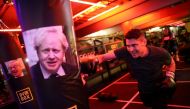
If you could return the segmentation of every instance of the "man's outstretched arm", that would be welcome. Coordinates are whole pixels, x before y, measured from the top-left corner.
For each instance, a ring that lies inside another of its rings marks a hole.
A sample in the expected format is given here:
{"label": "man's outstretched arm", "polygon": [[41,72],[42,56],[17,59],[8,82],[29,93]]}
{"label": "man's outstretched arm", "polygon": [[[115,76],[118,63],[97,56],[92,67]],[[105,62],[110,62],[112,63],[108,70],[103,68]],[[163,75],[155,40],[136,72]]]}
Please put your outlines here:
{"label": "man's outstretched arm", "polygon": [[98,55],[93,55],[95,56],[89,55],[90,56],[81,57],[80,60],[81,63],[92,62],[98,62],[99,64],[105,61],[115,59],[116,57],[114,53],[115,52],[109,52],[109,53]]}

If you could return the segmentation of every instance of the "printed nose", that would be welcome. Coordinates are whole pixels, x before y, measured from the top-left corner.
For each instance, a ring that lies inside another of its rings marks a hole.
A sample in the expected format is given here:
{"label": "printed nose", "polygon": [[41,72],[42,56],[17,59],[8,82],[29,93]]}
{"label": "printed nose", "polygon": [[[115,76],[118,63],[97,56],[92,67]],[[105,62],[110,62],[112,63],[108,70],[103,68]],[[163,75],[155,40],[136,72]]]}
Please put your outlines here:
{"label": "printed nose", "polygon": [[55,58],[55,56],[53,52],[51,50],[49,53],[49,58],[52,58],[50,59]]}

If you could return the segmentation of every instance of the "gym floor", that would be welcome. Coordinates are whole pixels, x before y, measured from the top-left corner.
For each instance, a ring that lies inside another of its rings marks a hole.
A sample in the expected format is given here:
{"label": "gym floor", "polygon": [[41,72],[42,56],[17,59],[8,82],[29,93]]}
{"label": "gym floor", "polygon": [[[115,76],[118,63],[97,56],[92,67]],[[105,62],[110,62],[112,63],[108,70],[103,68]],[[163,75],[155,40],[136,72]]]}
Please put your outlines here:
{"label": "gym floor", "polygon": [[[93,92],[89,97],[90,109],[146,109],[146,107],[144,107],[140,99],[139,100],[139,95],[137,87],[137,82],[131,77],[129,73],[125,72],[124,71],[121,77],[112,82],[109,82],[109,84],[106,83],[100,87],[102,89],[98,88],[99,91]],[[172,100],[169,104],[169,109],[190,109],[190,93],[189,95],[190,89],[190,64],[186,64],[183,62],[180,62],[176,63],[177,68],[176,71],[177,84],[177,88]],[[117,95],[118,97],[118,99],[116,101],[112,102],[105,102],[98,100],[97,96],[99,92],[111,93]],[[16,109],[18,108],[16,103],[11,99],[10,99],[9,103],[1,104],[0,107],[2,109]],[[104,86],[103,88],[101,87]]]}
{"label": "gym floor", "polygon": [[[90,109],[145,109],[147,108],[143,106],[143,104],[139,98],[139,93],[137,87],[137,82],[131,77],[129,73],[127,73],[115,81],[103,88],[99,91],[95,93],[91,96],[89,98],[90,105]],[[176,65],[176,74],[177,82],[176,80],[177,86],[176,91],[171,102],[169,104],[169,109],[190,109],[190,93],[189,95],[190,89],[190,65],[188,65],[183,62],[177,62]],[[116,101],[112,102],[106,102],[98,100],[97,96],[99,92],[107,93],[111,93],[117,95],[118,97],[118,99]]]}

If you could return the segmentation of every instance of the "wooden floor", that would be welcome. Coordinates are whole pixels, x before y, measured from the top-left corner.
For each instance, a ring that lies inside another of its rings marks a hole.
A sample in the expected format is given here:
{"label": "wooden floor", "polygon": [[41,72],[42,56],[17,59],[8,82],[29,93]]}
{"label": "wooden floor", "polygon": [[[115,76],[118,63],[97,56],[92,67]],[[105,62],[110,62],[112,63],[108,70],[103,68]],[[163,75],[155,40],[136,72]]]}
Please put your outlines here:
{"label": "wooden floor", "polygon": [[[115,81],[103,88],[98,92],[89,97],[90,107],[90,109],[146,109],[139,98],[139,93],[137,87],[137,82],[131,77],[129,73],[126,73],[125,75]],[[177,84],[177,88],[172,100],[169,104],[169,109],[190,109],[190,65],[188,65],[183,62],[179,62],[177,63],[176,64],[177,67],[176,72]],[[97,95],[99,92],[112,93],[117,95],[118,97],[118,99],[116,101],[112,102],[106,102],[100,101],[97,99]]]}

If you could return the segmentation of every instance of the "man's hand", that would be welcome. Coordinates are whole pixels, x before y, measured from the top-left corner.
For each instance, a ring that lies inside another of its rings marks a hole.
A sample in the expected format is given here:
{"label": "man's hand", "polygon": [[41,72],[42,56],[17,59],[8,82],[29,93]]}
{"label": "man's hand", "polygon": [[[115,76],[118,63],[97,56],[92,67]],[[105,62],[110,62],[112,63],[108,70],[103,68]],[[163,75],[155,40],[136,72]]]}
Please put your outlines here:
{"label": "man's hand", "polygon": [[171,88],[175,86],[176,84],[173,78],[167,77],[166,78],[162,83],[162,87],[165,88]]}
{"label": "man's hand", "polygon": [[169,77],[166,77],[164,81],[163,80],[162,84],[160,92],[161,90],[164,95],[165,95],[166,99],[171,99],[176,89],[176,84],[173,78]]}
{"label": "man's hand", "polygon": [[81,78],[83,85],[85,85],[88,77],[88,74],[85,74],[81,73]]}
{"label": "man's hand", "polygon": [[93,62],[96,58],[95,56],[86,56],[84,57],[80,57],[79,59],[81,63]]}

